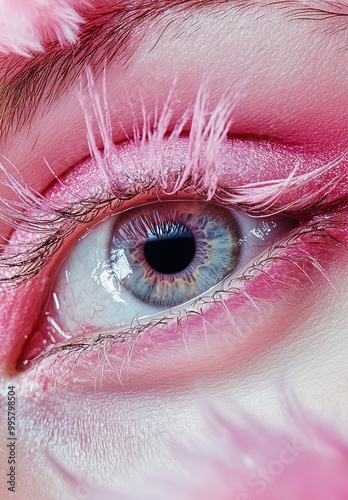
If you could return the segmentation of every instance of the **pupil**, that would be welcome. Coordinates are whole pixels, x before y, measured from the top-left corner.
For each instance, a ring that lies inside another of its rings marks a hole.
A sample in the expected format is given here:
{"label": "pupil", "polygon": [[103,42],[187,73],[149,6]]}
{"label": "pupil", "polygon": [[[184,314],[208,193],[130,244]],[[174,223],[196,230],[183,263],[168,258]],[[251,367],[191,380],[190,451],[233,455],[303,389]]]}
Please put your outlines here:
{"label": "pupil", "polygon": [[165,232],[159,228],[159,235],[152,236],[145,241],[144,250],[145,257],[149,265],[156,271],[163,274],[174,274],[185,270],[192,261],[195,255],[196,247],[195,239],[190,230],[183,225],[173,224],[172,228],[166,228]]}

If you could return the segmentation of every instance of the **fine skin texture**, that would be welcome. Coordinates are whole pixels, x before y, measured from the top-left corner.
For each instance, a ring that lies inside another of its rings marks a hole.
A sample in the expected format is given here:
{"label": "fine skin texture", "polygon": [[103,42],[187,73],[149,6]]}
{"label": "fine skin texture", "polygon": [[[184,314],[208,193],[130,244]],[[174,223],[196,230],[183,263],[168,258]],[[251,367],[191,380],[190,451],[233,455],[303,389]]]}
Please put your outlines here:
{"label": "fine skin texture", "polygon": [[[173,435],[181,444],[194,437],[203,442],[201,402],[207,400],[227,415],[231,412],[231,401],[236,401],[271,426],[284,427],[281,391],[291,389],[306,407],[348,425],[347,384],[347,305],[346,274],[348,255],[344,245],[315,250],[309,245],[318,265],[305,267],[296,274],[292,266],[274,271],[299,280],[274,284],[271,298],[262,296],[256,306],[263,309],[259,315],[252,303],[229,303],[228,307],[242,310],[240,318],[256,318],[248,326],[246,343],[228,351],[231,342],[216,335],[208,345],[197,342],[187,346],[174,335],[162,351],[156,344],[148,359],[141,348],[154,344],[144,336],[126,370],[117,378],[108,365],[116,364],[129,353],[121,349],[103,365],[92,357],[72,372],[68,362],[59,372],[46,363],[14,380],[19,408],[17,417],[20,440],[17,498],[78,498],[51,464],[48,453],[67,469],[101,486],[119,486],[124,480],[178,464],[170,446]],[[317,161],[301,161],[298,174],[304,174],[340,158],[338,195],[346,192],[346,161],[344,157],[348,147],[347,54],[343,49],[347,44],[342,19],[307,21],[287,18],[278,7],[255,2],[250,9],[234,9],[226,4],[178,14],[169,11],[165,17],[146,27],[128,62],[114,60],[93,82],[92,94],[102,95],[105,84],[113,132],[111,137],[116,143],[132,136],[134,123],[141,123],[143,111],[161,110],[175,85],[175,104],[170,122],[175,126],[206,81],[212,110],[226,91],[235,94],[228,136],[258,140],[271,138]],[[42,193],[64,174],[93,151],[87,141],[85,112],[93,101],[86,85],[82,84],[85,105],[81,105],[81,82],[77,80],[49,106],[41,102],[33,119],[18,129],[9,127],[2,139],[1,149],[5,167],[15,165],[28,185]],[[276,176],[261,164],[248,170],[241,165],[236,173],[247,183],[290,176],[292,169],[285,162],[278,166]],[[3,380],[11,376],[7,360],[13,355],[14,343],[22,343],[20,326],[10,332],[1,331],[2,339],[11,337],[11,342],[4,342],[1,352]],[[11,293],[4,289],[0,308],[3,321],[25,314],[16,301],[6,302]],[[217,331],[234,330],[226,310],[218,315],[210,310],[209,317]],[[98,147],[106,146],[94,120],[92,133]],[[10,199],[16,198],[7,186],[0,186],[0,197]],[[335,235],[346,245],[348,236],[344,224]],[[1,417],[0,446],[6,442],[7,429]],[[12,233],[4,219],[0,224],[3,239]],[[0,484],[0,498],[10,498],[3,480]],[[49,265],[55,270],[61,257],[57,254]],[[25,290],[30,303],[30,290],[37,286],[30,282]],[[6,396],[6,382],[1,387],[1,395]],[[192,333],[202,327],[192,323]],[[66,244],[73,245],[77,239],[72,237]],[[334,34],[323,33],[330,26]],[[43,494],[42,484],[49,485]],[[87,73],[81,71],[83,83]],[[135,207],[138,199],[128,203]]]}

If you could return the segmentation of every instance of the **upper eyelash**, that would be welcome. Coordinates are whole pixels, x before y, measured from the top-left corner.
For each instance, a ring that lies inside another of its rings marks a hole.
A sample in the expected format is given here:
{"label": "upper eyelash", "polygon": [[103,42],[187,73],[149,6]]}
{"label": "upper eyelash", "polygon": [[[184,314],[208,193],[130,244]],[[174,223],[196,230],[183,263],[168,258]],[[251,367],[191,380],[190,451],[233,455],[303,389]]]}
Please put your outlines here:
{"label": "upper eyelash", "polygon": [[[78,226],[91,222],[104,213],[121,210],[124,202],[144,193],[158,197],[162,195],[187,194],[204,201],[210,201],[230,207],[256,217],[285,213],[303,218],[322,211],[335,209],[343,204],[344,199],[327,202],[327,198],[340,181],[338,174],[327,184],[305,196],[295,197],[292,202],[282,203],[281,196],[302,187],[340,164],[346,155],[307,174],[297,175],[295,170],[285,179],[228,187],[220,186],[216,171],[216,163],[219,157],[220,146],[226,140],[231,121],[231,115],[238,95],[225,92],[212,111],[208,107],[209,97],[205,85],[199,89],[194,106],[186,111],[173,128],[169,129],[174,110],[174,84],[161,111],[156,110],[154,116],[147,114],[143,105],[143,124],[141,128],[134,119],[133,140],[140,150],[147,145],[153,153],[147,175],[137,173],[132,178],[128,178],[128,188],[124,188],[113,176],[109,166],[117,153],[117,148],[112,140],[112,128],[105,84],[101,99],[96,91],[92,72],[88,67],[86,71],[90,102],[81,92],[80,101],[84,111],[91,155],[104,171],[108,181],[108,187],[89,199],[81,199],[76,195],[77,201],[69,206],[61,207],[29,187],[13,165],[13,173],[0,164],[7,180],[2,183],[11,188],[17,197],[17,201],[1,200],[0,217],[13,228],[40,236],[35,242],[2,245],[0,259],[0,283],[16,286],[28,281],[39,273],[62,246],[65,239],[73,233]],[[165,138],[169,142],[178,138],[189,121],[191,121],[187,163],[176,176],[174,183],[169,173],[162,171],[161,155],[155,154],[162,150]],[[91,115],[95,120],[104,143],[103,153],[97,148],[93,128]],[[203,149],[203,145],[208,145],[209,154]],[[68,186],[63,187],[69,192]]]}
{"label": "upper eyelash", "polygon": [[[22,284],[37,275],[48,263],[54,254],[59,251],[65,239],[73,233],[79,225],[90,223],[102,214],[110,211],[110,206],[115,211],[120,211],[124,202],[144,193],[161,195],[161,191],[156,179],[148,180],[140,188],[140,184],[131,192],[127,192],[118,187],[114,193],[101,193],[99,198],[81,200],[72,206],[60,208],[54,206],[39,194],[35,192],[25,185],[23,180],[18,181],[10,175],[11,186],[14,191],[21,194],[21,198],[24,206],[31,207],[27,210],[31,215],[33,207],[38,207],[37,217],[24,213],[12,202],[8,204],[11,208],[0,209],[8,214],[1,217],[7,222],[12,222],[12,226],[28,232],[42,233],[44,237],[40,241],[27,247],[23,245],[13,253],[3,253],[0,257],[0,268],[6,269],[6,275],[0,277],[0,282],[16,285]],[[284,179],[277,182],[271,181],[227,188],[217,186],[213,196],[208,200],[206,194],[197,187],[195,180],[188,178],[179,193],[187,193],[203,201],[209,201],[241,211],[253,216],[259,217],[281,213],[296,217],[300,215],[302,219],[318,213],[337,210],[346,204],[347,196],[326,202],[327,197],[339,182],[339,178],[322,188],[322,196],[318,198],[318,191],[311,193],[305,198],[288,203],[282,203],[278,201],[286,188],[287,193],[292,186],[296,188],[304,185],[337,165],[332,163],[309,174],[292,178],[290,181]],[[10,221],[15,213],[21,222]],[[268,187],[268,194],[264,195],[264,189]],[[47,213],[41,214],[45,208]]]}

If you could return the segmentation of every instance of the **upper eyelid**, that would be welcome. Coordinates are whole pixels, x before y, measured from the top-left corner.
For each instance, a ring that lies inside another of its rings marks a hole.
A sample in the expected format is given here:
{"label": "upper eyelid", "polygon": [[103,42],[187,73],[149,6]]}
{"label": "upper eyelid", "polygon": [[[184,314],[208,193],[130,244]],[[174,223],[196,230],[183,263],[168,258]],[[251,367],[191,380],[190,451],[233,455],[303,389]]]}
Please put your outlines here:
{"label": "upper eyelid", "polygon": [[[107,125],[111,121],[106,94],[101,106],[98,94],[93,91],[93,74],[87,70],[89,81],[89,97],[92,102],[81,102],[85,115],[92,159],[98,164],[98,169],[106,175],[107,184],[91,198],[81,199],[79,185],[76,193],[72,193],[69,185],[63,185],[66,193],[73,196],[73,203],[57,205],[29,187],[15,168],[12,176],[5,167],[0,166],[7,179],[7,183],[17,197],[17,201],[1,200],[5,206],[0,207],[0,217],[13,228],[42,235],[37,242],[21,243],[20,247],[11,251],[11,244],[6,246],[6,250],[0,258],[0,265],[5,271],[5,278],[0,278],[0,282],[17,284],[28,280],[37,274],[60,248],[64,240],[82,223],[90,221],[90,213],[95,218],[97,214],[110,208],[119,209],[124,201],[144,192],[150,194],[154,188],[165,194],[186,193],[204,201],[212,201],[259,216],[272,215],[278,212],[294,213],[301,210],[304,218],[304,212],[328,208],[325,201],[341,180],[339,171],[329,185],[324,182],[321,188],[299,199],[294,196],[292,201],[281,202],[281,195],[295,190],[338,166],[345,159],[345,155],[308,173],[295,176],[296,166],[287,178],[243,185],[239,184],[224,186],[218,181],[217,164],[221,151],[221,147],[228,135],[231,113],[234,106],[234,97],[227,92],[222,95],[220,100],[212,110],[209,101],[209,93],[204,83],[197,93],[195,103],[189,106],[186,113],[170,128],[174,111],[175,83],[163,108],[152,116],[143,109],[143,126],[135,121],[133,143],[145,159],[145,145],[149,144],[150,157],[145,164],[133,159],[135,172],[127,171],[127,189],[112,167],[109,173],[109,165],[118,164],[118,150],[112,139],[112,132]],[[163,171],[162,156],[152,152],[163,150],[165,140],[175,145],[187,123],[191,123],[188,139],[187,155],[180,165],[180,172]],[[91,114],[87,107],[91,104],[104,144],[104,158],[96,145],[90,125]],[[178,177],[173,185],[172,173]],[[56,177],[56,181],[62,185],[62,180]],[[119,166],[123,166],[122,155]]]}
{"label": "upper eyelid", "polygon": [[[135,42],[133,35],[143,23],[154,23],[162,17],[166,20],[169,12],[168,24],[183,12],[191,13],[193,9],[226,5],[226,0],[167,0],[147,6],[142,2],[129,9],[126,4],[112,8],[106,7],[101,13],[100,6],[96,16],[93,10],[85,15],[86,21],[81,31],[79,44],[62,48],[58,43],[50,45],[43,54],[36,54],[27,62],[21,58],[8,59],[3,56],[0,60],[2,68],[2,82],[0,86],[0,137],[5,141],[12,126],[16,131],[34,117],[38,107],[43,98],[49,107],[74,82],[87,62],[91,64],[96,75],[100,74],[104,67],[116,59],[121,62],[128,63],[140,41]],[[334,21],[339,18],[345,22],[345,18],[348,14],[348,8],[339,3],[322,0],[318,6],[303,5],[301,1],[282,1],[276,2],[268,1],[257,7],[262,8],[271,5],[279,9],[287,19]],[[227,5],[231,9],[235,9],[236,15],[243,10],[255,7],[255,2],[243,1]],[[319,29],[322,34],[324,30],[320,22]],[[13,67],[21,68],[13,74]],[[335,30],[326,30],[326,33],[335,33]],[[52,73],[57,74],[56,78],[52,78]]]}
{"label": "upper eyelid", "polygon": [[[10,213],[15,212],[21,221],[18,225],[18,229],[30,231],[34,230],[42,232],[42,238],[27,247],[23,244],[12,253],[5,252],[0,257],[0,269],[5,269],[5,276],[0,277],[0,282],[16,286],[29,280],[38,274],[40,270],[44,268],[51,258],[61,247],[66,239],[80,225],[95,219],[97,215],[107,210],[114,203],[114,210],[122,208],[123,202],[135,198],[140,192],[144,194],[141,188],[136,192],[128,193],[121,188],[117,193],[102,193],[100,199],[82,200],[70,207],[60,207],[52,205],[39,194],[35,203],[35,195],[26,185],[16,184],[17,192],[22,189],[22,200],[27,192],[32,193],[28,196],[26,209],[31,212],[31,216],[26,216],[14,206]],[[194,180],[190,178],[181,192],[187,191],[191,196],[195,196],[204,201],[209,201],[225,205],[236,210],[241,210],[255,216],[265,216],[280,213],[296,216],[300,213],[302,218],[331,210],[333,212],[347,201],[345,196],[335,200],[325,201],[331,192],[340,182],[340,176],[336,175],[336,180],[322,186],[319,193],[317,188],[307,197],[299,199],[295,196],[293,201],[281,202],[281,197],[285,187],[288,193],[293,188],[305,185],[327,171],[335,167],[337,163],[332,163],[306,174],[288,179],[282,179],[277,182],[272,181],[231,187],[231,189],[217,185],[214,196],[207,198],[201,186],[196,184]],[[152,182],[146,181],[145,187],[150,194],[152,189],[158,189],[158,179],[154,176]],[[37,204],[37,218],[33,217],[31,209]],[[322,197],[317,198],[321,191]]]}

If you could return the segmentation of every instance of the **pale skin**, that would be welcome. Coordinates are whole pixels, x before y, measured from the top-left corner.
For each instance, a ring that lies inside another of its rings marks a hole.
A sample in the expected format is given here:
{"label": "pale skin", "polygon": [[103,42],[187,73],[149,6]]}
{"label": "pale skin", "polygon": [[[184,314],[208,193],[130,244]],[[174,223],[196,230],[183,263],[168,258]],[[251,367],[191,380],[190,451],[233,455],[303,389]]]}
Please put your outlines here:
{"label": "pale skin", "polygon": [[[71,383],[44,398],[36,405],[24,404],[17,424],[21,435],[18,465],[17,498],[42,498],[42,483],[51,485],[46,492],[55,498],[68,499],[75,497],[51,468],[45,453],[46,448],[73,470],[81,474],[87,471],[93,480],[102,484],[115,485],[122,478],[155,470],[160,466],[176,463],[167,445],[171,435],[185,442],[188,436],[202,436],[200,400],[208,399],[227,411],[233,399],[269,423],[280,424],[282,420],[279,382],[285,378],[286,384],[296,392],[298,399],[322,414],[337,415],[346,423],[348,418],[347,393],[348,365],[346,271],[348,267],[348,252],[336,249],[329,262],[322,262],[327,276],[313,272],[313,284],[307,282],[308,294],[299,306],[293,297],[283,297],[282,308],[291,307],[291,321],[283,322],[277,316],[271,328],[278,340],[254,346],[247,356],[242,352],[201,374],[199,361],[195,366],[195,350],[187,361],[189,376],[184,379],[177,372],[165,386],[129,387],[97,391],[93,386],[79,390]],[[106,78],[113,120],[123,125],[115,128],[114,142],[124,139],[124,131],[131,132],[133,122],[127,103],[129,93],[135,103],[140,90],[148,109],[165,100],[175,78],[180,100],[175,112],[182,113],[187,103],[193,101],[203,80],[209,78],[213,95],[218,98],[227,81],[232,82],[241,90],[241,97],[235,109],[230,133],[235,135],[272,136],[283,141],[323,148],[331,159],[348,149],[348,106],[347,53],[340,49],[346,44],[344,30],[327,36],[300,19],[289,22],[275,6],[261,7],[261,1],[253,9],[236,13],[222,6],[215,11],[226,14],[213,16],[208,9],[170,24],[154,47],[155,42],[169,19],[162,21],[150,29],[125,70],[115,63],[107,69]],[[18,167],[29,185],[42,192],[54,179],[45,162],[44,157],[58,176],[89,154],[85,133],[84,117],[77,98],[79,87],[77,82],[47,110],[42,104],[32,124],[10,134],[2,146],[2,154]],[[17,399],[25,398],[25,380],[17,383]],[[0,497],[8,499],[5,482],[0,482]],[[3,424],[0,433],[0,443],[4,443],[7,430]],[[0,196],[12,196],[0,185]],[[3,237],[7,234],[7,227],[0,222]],[[217,347],[213,352],[218,361],[220,354]],[[140,102],[134,112],[141,116]]]}

